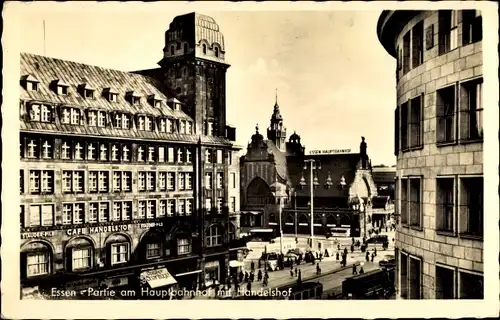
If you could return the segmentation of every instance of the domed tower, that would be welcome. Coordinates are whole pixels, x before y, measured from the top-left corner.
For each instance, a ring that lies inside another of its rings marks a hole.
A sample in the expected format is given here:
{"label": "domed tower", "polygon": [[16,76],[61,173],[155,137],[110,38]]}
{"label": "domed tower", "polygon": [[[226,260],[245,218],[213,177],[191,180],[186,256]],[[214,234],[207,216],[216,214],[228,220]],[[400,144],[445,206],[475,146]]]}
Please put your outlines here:
{"label": "domed tower", "polygon": [[195,13],[188,13],[174,18],[165,34],[164,58],[158,63],[165,70],[165,86],[170,88],[173,95],[183,103],[183,110],[192,117],[195,123],[195,133],[209,135],[224,136],[226,123],[226,97],[225,90],[226,72],[230,65],[225,62],[225,52],[224,37],[214,19],[208,16]]}
{"label": "domed tower", "polygon": [[281,151],[286,151],[286,147],[285,143],[286,137],[286,129],[283,125],[283,119],[280,113],[279,106],[277,100],[277,93],[276,96],[276,101],[274,107],[273,113],[271,118],[270,125],[267,131],[267,138],[272,141],[273,141],[277,148]]}
{"label": "domed tower", "polygon": [[305,149],[302,145],[300,136],[294,131],[294,133],[289,137],[289,141],[286,143],[287,155],[303,156],[305,151]]}

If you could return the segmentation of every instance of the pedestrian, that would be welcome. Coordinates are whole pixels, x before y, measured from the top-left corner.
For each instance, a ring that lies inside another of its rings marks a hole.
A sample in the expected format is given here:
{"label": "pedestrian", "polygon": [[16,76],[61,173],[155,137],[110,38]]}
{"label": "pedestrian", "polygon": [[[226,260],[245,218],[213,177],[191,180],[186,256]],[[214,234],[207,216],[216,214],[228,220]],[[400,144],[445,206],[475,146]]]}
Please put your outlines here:
{"label": "pedestrian", "polygon": [[321,270],[318,262],[316,266],[316,271],[317,275],[320,275],[320,270]]}
{"label": "pedestrian", "polygon": [[297,282],[299,284],[303,283],[302,282],[301,270],[299,269],[298,277]]}
{"label": "pedestrian", "polygon": [[351,253],[355,252],[354,251],[354,245],[351,245],[350,250],[351,248]]}
{"label": "pedestrian", "polygon": [[374,253],[375,257],[377,254],[377,250],[378,249],[374,248]]}
{"label": "pedestrian", "polygon": [[371,262],[375,261],[374,260],[374,256],[375,257],[374,253],[372,253],[371,258]]}
{"label": "pedestrian", "polygon": [[337,252],[336,255],[336,259],[338,262],[339,258],[339,252]]}
{"label": "pedestrian", "polygon": [[267,280],[269,279],[269,276],[267,271],[265,271],[264,275],[264,279]]}
{"label": "pedestrian", "polygon": [[344,254],[347,255],[348,253],[348,252],[347,248],[344,248]]}
{"label": "pedestrian", "polygon": [[249,273],[247,272],[245,272],[245,276],[244,281],[247,282],[249,281]]}
{"label": "pedestrian", "polygon": [[370,259],[370,255],[368,251],[366,251],[366,261],[368,262]]}
{"label": "pedestrian", "polygon": [[251,263],[251,270],[252,272],[255,268],[255,264],[253,260]]}
{"label": "pedestrian", "polygon": [[356,264],[353,264],[352,273],[354,275],[358,274],[357,273],[357,271]]}
{"label": "pedestrian", "polygon": [[269,279],[265,278],[263,280],[263,285],[265,288],[268,284],[268,280]]}
{"label": "pedestrian", "polygon": [[364,270],[362,266],[361,265],[359,272],[359,274],[363,274],[364,272]]}
{"label": "pedestrian", "polygon": [[316,259],[319,259],[319,255],[318,252],[315,252]]}
{"label": "pedestrian", "polygon": [[340,244],[338,244],[337,249],[340,250],[341,250],[341,248]]}
{"label": "pedestrian", "polygon": [[325,249],[325,255],[324,253],[325,258],[329,257],[329,253],[327,249]]}
{"label": "pedestrian", "polygon": [[295,268],[295,277],[299,276],[298,275],[298,268]]}
{"label": "pedestrian", "polygon": [[259,282],[262,280],[263,276],[262,272],[259,268],[257,278]]}
{"label": "pedestrian", "polygon": [[251,283],[252,282],[253,282],[255,278],[255,275],[253,271],[250,273],[250,279],[249,277]]}
{"label": "pedestrian", "polygon": [[290,269],[290,276],[293,277],[294,277],[294,274],[293,269]]}
{"label": "pedestrian", "polygon": [[355,242],[355,240],[353,236],[352,238],[352,244],[356,243]]}
{"label": "pedestrian", "polygon": [[247,284],[247,291],[251,291],[251,287],[252,285],[250,281],[248,281]]}

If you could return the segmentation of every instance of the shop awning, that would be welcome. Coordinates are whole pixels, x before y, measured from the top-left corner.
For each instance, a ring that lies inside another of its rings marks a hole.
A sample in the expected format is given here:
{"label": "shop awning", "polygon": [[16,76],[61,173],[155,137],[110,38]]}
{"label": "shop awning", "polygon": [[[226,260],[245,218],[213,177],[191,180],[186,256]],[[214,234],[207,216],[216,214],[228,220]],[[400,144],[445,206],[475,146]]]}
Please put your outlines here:
{"label": "shop awning", "polygon": [[192,271],[181,273],[175,275],[176,277],[181,276],[183,276],[193,274],[200,273],[203,271],[201,270],[195,270],[193,271]]}
{"label": "shop awning", "polygon": [[240,267],[244,266],[243,262],[235,260],[231,260],[230,262],[229,260],[229,266],[232,267]]}
{"label": "shop awning", "polygon": [[140,279],[148,283],[152,289],[173,284],[178,283],[175,279],[166,268],[159,268],[161,269],[149,270],[141,273]]}

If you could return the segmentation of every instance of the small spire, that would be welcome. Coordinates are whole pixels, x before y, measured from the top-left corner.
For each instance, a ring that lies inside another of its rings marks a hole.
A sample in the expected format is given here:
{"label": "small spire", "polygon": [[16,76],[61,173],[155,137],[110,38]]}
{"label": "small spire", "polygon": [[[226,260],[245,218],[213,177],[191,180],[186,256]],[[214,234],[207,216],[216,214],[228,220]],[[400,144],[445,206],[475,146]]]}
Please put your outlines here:
{"label": "small spire", "polygon": [[277,104],[278,103],[277,98],[278,90],[276,87],[275,91],[276,90],[275,96],[276,94],[275,99],[275,103]]}
{"label": "small spire", "polygon": [[259,133],[259,126],[257,122],[255,129],[256,129],[256,133]]}

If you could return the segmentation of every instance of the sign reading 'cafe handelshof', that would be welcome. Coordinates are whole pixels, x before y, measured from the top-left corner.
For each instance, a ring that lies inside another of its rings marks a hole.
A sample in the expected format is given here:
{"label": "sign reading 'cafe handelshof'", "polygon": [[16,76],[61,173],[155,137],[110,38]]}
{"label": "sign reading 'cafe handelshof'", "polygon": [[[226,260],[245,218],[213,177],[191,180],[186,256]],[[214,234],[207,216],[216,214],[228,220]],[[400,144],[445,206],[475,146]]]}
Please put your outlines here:
{"label": "sign reading 'cafe handelshof'", "polygon": [[[104,226],[86,227],[78,228],[66,229],[66,234],[69,236],[82,235],[102,233],[113,232],[127,231],[131,229],[135,224],[122,224],[120,225],[112,225]],[[31,232],[21,233],[21,239],[25,239],[42,238],[51,237],[55,235],[55,231],[41,231],[39,232]],[[152,223],[140,223],[135,225],[142,229],[150,228],[155,227],[161,227],[163,224],[160,222],[154,222]]]}

